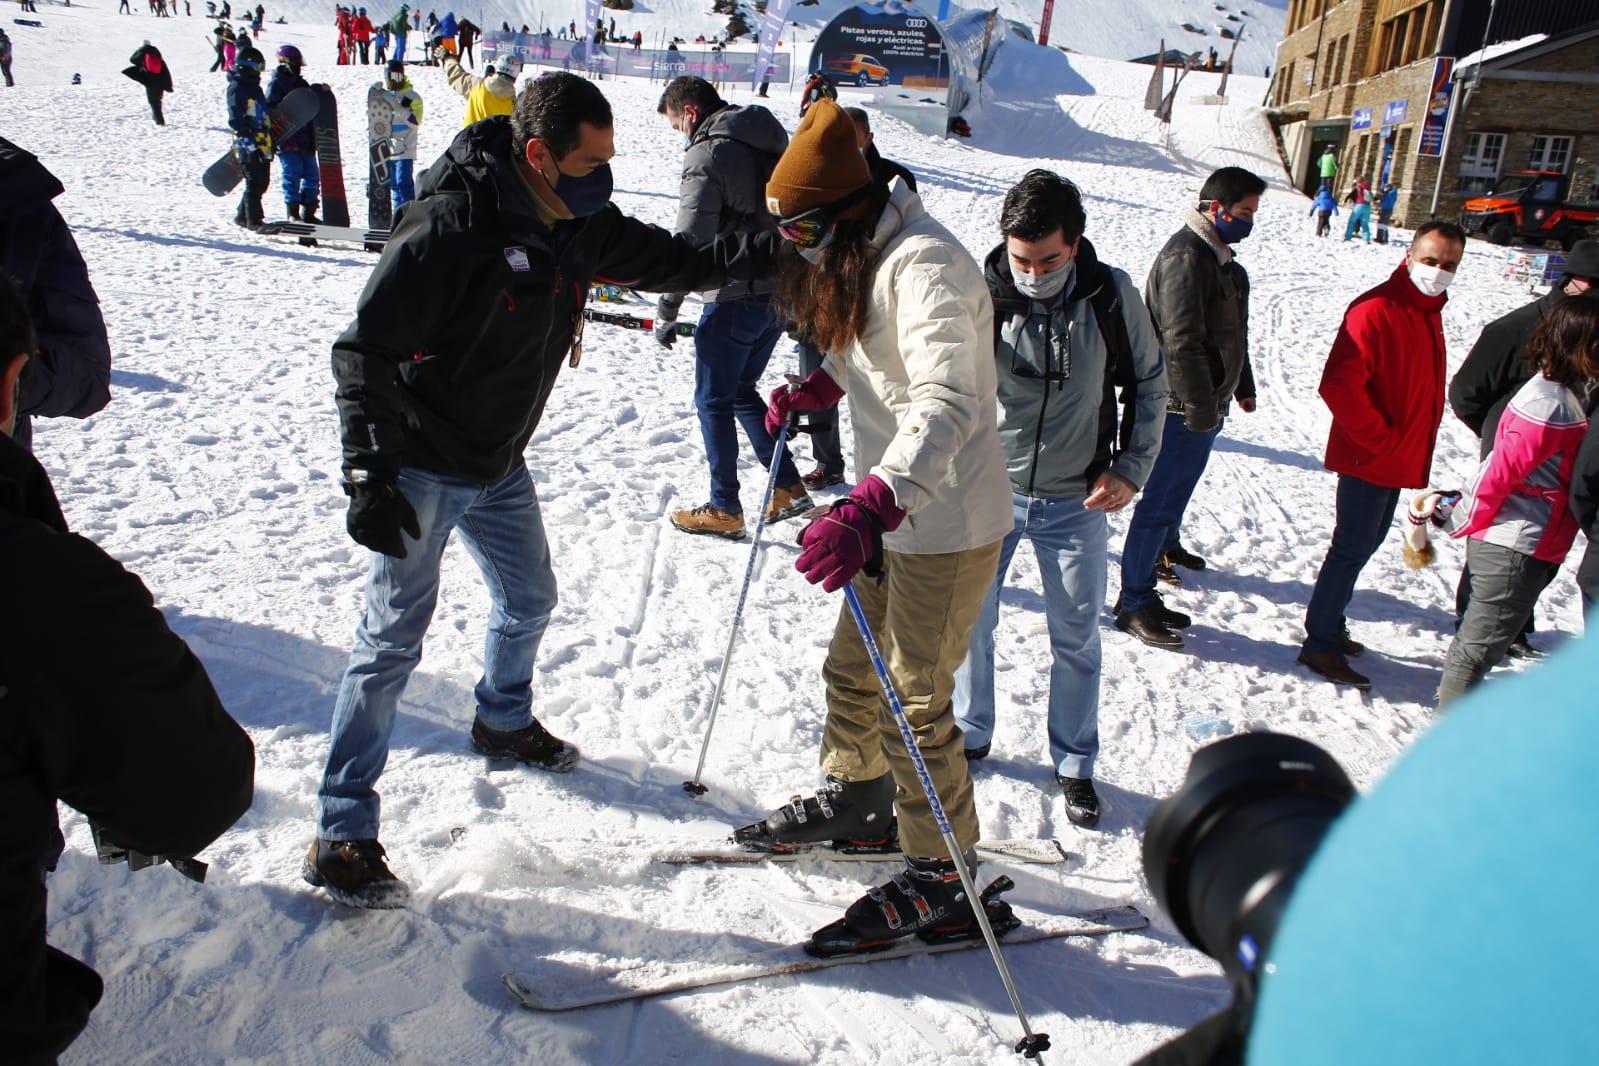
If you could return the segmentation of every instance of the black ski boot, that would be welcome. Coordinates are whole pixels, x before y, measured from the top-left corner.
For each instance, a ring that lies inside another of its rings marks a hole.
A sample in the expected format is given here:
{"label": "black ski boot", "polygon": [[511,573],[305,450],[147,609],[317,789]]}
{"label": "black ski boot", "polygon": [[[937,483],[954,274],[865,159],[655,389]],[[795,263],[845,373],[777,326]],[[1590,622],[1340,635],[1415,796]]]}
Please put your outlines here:
{"label": "black ski boot", "polygon": [[897,851],[897,834],[894,816],[895,784],[891,773],[865,782],[845,782],[831,776],[810,798],[795,794],[786,805],[771,813],[765,820],[735,830],[734,841],[753,850],[775,852],[807,850],[809,846],[827,842],[840,851],[862,853]]}
{"label": "black ski boot", "polygon": [[[888,950],[898,941],[914,935],[931,945],[973,939],[982,935],[973,907],[966,893],[953,858],[906,858],[906,869],[885,884],[872,889],[849,907],[843,918],[816,931],[804,949],[813,956],[828,957]],[[1013,884],[1002,876],[982,892],[982,903],[997,936],[1020,925],[1008,905],[997,898]],[[975,878],[976,862],[974,853],[968,852],[963,858]]]}

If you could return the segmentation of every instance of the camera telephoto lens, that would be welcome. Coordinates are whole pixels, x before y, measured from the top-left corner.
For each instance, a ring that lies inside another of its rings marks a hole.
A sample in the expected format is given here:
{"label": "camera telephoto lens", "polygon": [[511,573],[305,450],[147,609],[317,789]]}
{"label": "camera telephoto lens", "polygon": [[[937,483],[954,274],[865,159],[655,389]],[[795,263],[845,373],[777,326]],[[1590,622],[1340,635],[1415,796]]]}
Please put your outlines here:
{"label": "camera telephoto lens", "polygon": [[1157,805],[1145,828],[1142,865],[1153,895],[1192,944],[1219,962],[1242,997],[1253,999],[1258,964],[1264,956],[1297,879],[1329,828],[1356,794],[1346,774],[1326,751],[1304,740],[1274,733],[1245,733],[1197,750],[1181,789]]}

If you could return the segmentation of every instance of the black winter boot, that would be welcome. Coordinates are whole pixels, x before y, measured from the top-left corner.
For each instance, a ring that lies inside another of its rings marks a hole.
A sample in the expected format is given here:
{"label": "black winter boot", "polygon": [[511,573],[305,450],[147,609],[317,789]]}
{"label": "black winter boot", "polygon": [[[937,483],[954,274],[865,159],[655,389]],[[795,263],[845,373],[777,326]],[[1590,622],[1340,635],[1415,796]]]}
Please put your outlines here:
{"label": "black winter boot", "polygon": [[[899,940],[915,935],[932,944],[970,939],[982,935],[971,900],[966,892],[954,857],[933,858],[907,857],[905,870],[882,885],[870,890],[848,908],[843,918],[815,932],[806,947],[808,953],[822,957],[886,950]],[[1018,924],[1008,905],[996,898],[1011,885],[1003,877],[983,893],[982,901],[996,935],[1011,930]],[[976,860],[973,851],[961,856],[976,883]]]}
{"label": "black winter boot", "polygon": [[815,844],[829,842],[842,850],[860,851],[891,850],[897,845],[894,812],[895,783],[890,773],[865,782],[844,782],[830,775],[811,797],[793,796],[786,805],[772,812],[765,820],[735,830],[734,841],[756,850],[779,851],[802,849]]}
{"label": "black winter boot", "polygon": [[301,221],[301,205],[297,202],[288,202],[286,205],[287,218],[291,221]]}
{"label": "black winter boot", "polygon": [[245,220],[244,224],[247,229],[256,230],[264,221],[264,210],[259,197],[248,199],[244,206]]}
{"label": "black winter boot", "polygon": [[307,223],[312,224],[320,224],[322,220],[318,218],[316,214],[319,205],[317,201],[309,201],[303,205],[303,213],[302,220]]}

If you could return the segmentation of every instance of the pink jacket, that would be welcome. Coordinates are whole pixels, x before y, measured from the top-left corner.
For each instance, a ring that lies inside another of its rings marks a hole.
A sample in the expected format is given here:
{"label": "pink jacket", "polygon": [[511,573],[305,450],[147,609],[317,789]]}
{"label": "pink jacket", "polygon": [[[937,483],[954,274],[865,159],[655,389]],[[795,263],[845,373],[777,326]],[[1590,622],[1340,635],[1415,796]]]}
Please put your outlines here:
{"label": "pink jacket", "polygon": [[1476,538],[1554,563],[1564,561],[1579,527],[1568,506],[1573,464],[1588,427],[1580,398],[1574,391],[1539,374],[1526,383],[1508,403],[1495,434],[1493,449],[1484,460],[1453,524],[1451,536]]}

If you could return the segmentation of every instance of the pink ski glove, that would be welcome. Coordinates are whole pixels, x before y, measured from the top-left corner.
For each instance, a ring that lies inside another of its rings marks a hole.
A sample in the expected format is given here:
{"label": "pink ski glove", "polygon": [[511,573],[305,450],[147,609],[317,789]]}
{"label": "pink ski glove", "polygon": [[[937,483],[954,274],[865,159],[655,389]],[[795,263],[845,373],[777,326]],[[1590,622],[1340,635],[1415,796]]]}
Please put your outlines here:
{"label": "pink ski glove", "polygon": [[882,573],[882,533],[896,531],[907,513],[897,505],[890,487],[875,475],[868,475],[846,499],[835,505],[823,509],[799,533],[799,542],[803,549],[795,566],[811,584],[821,583],[826,592],[836,592],[863,570],[868,576],[877,577]]}
{"label": "pink ski glove", "polygon": [[777,388],[771,394],[765,424],[766,431],[775,438],[790,414],[828,409],[838,404],[844,393],[824,368],[819,368],[803,380],[791,375],[787,376],[788,384]]}

